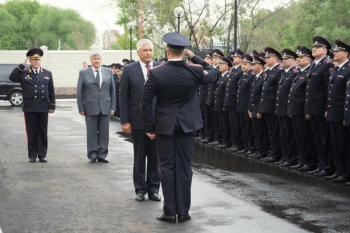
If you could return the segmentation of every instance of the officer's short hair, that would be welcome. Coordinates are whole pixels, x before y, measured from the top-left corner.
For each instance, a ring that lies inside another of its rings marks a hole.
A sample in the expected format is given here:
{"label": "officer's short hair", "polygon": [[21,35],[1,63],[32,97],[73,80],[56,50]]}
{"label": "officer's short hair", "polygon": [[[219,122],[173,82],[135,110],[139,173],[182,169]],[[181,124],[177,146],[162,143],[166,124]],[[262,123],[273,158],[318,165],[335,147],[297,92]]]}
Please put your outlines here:
{"label": "officer's short hair", "polygon": [[184,50],[180,50],[171,48],[168,47],[167,49],[169,52],[170,53],[176,56],[181,56],[183,54]]}
{"label": "officer's short hair", "polygon": [[102,57],[100,53],[95,53],[97,52],[90,54],[90,58],[97,57],[103,58]]}
{"label": "officer's short hair", "polygon": [[137,50],[138,50],[145,44],[150,44],[152,47],[153,50],[153,44],[151,40],[147,39],[140,39],[137,43]]}

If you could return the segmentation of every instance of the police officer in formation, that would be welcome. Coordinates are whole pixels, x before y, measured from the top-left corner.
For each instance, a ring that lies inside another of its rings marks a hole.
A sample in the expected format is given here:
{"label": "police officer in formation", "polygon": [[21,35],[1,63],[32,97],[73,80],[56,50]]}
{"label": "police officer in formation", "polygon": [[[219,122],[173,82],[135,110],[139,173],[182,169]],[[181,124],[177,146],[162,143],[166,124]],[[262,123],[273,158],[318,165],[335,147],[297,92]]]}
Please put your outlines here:
{"label": "police officer in formation", "polygon": [[[204,138],[197,138],[199,142],[256,159],[279,166],[297,170],[316,177],[323,177],[334,182],[345,182],[350,180],[349,134],[350,116],[350,45],[336,39],[333,54],[331,44],[324,38],[316,35],[312,40],[313,44],[311,50],[304,46],[297,46],[295,51],[286,48],[279,52],[273,48],[267,47],[259,54],[255,49],[251,55],[245,54],[240,50],[232,51],[225,57],[223,53],[216,48],[205,56],[222,61],[213,62],[213,68],[216,72],[216,81],[208,86],[208,106],[212,106],[209,114],[202,114],[203,121],[209,123],[204,125],[202,132],[214,131],[214,137],[206,132]],[[193,63],[202,64],[204,60],[194,55],[191,59]],[[200,94],[204,95],[205,88],[200,88]]]}

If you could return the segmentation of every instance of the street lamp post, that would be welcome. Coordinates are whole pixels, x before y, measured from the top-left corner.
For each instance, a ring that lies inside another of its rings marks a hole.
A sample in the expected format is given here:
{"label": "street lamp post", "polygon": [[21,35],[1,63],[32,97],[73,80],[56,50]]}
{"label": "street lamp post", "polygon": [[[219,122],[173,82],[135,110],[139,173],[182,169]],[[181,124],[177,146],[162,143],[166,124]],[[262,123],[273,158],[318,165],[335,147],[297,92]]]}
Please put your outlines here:
{"label": "street lamp post", "polygon": [[130,37],[130,60],[132,60],[132,30],[134,27],[135,26],[133,22],[129,22],[127,25],[128,29],[129,27]]}
{"label": "street lamp post", "polygon": [[183,15],[184,13],[184,9],[180,7],[176,7],[174,10],[174,15],[177,17],[178,21],[178,33],[180,33],[180,19]]}

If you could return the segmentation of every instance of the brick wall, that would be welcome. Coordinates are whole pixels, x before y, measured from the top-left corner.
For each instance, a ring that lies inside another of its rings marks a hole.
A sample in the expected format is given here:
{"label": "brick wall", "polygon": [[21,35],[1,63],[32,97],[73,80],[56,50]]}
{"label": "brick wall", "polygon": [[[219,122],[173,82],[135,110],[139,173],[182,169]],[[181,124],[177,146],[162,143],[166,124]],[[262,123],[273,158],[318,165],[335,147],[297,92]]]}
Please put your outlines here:
{"label": "brick wall", "polygon": [[[50,70],[53,74],[56,95],[61,96],[70,95],[76,95],[76,86],[80,69],[82,69],[82,64],[85,60],[90,65],[90,54],[94,52],[100,53],[102,57],[102,64],[108,65],[112,63],[122,63],[123,58],[130,59],[130,50],[101,50],[97,47],[92,47],[91,50],[50,50],[45,46],[40,47],[44,51],[44,55],[42,59],[42,67]],[[10,50],[0,50],[0,63],[21,63],[25,58],[26,51]],[[132,53],[132,57],[134,60],[138,60],[137,52],[133,50]]]}

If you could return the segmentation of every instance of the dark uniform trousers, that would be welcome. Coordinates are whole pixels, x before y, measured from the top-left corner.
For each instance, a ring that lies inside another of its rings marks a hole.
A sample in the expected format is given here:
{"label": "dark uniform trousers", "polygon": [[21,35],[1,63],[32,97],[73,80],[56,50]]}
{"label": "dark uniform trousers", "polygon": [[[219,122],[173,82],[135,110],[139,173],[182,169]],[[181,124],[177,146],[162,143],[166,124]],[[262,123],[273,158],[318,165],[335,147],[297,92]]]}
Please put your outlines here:
{"label": "dark uniform trousers", "polygon": [[294,148],[293,127],[292,119],[288,117],[283,117],[279,116],[278,118],[280,134],[280,138],[282,153],[282,161],[287,162],[293,163],[296,162],[296,158]]}
{"label": "dark uniform trousers", "polygon": [[[131,135],[133,140],[134,156],[133,178],[133,182],[135,187],[135,193],[158,193],[160,184],[158,164],[156,145],[154,140],[150,140],[146,134],[140,129],[132,129]],[[147,156],[147,173],[145,171],[146,164],[145,162]],[[147,179],[144,175],[147,174]]]}
{"label": "dark uniform trousers", "polygon": [[205,114],[203,125],[204,123],[205,135],[205,139],[206,139],[211,142],[214,141],[214,129],[212,120],[211,116],[210,105],[206,104],[204,106],[204,116]]}
{"label": "dark uniform trousers", "polygon": [[348,159],[347,156],[348,150],[347,152],[348,132],[348,127],[344,127],[343,123],[334,122],[330,122],[330,127],[332,143],[332,147],[333,157],[335,168],[335,174],[338,175],[344,175],[347,168]]}
{"label": "dark uniform trousers", "polygon": [[255,148],[253,130],[253,125],[252,120],[249,116],[247,112],[239,112],[242,135],[244,146],[243,150],[255,152]]}
{"label": "dark uniform trousers", "polygon": [[243,141],[241,128],[240,123],[241,125],[240,114],[236,111],[236,107],[228,107],[229,121],[230,125],[231,139],[232,139],[233,147],[236,147],[237,149],[242,150],[243,148]]}
{"label": "dark uniform trousers", "polygon": [[326,110],[326,106],[327,88],[332,69],[335,66],[330,62],[329,62],[326,57],[320,60],[318,64],[313,63],[310,68],[307,77],[308,78],[306,91],[305,114],[310,114],[310,119],[318,160],[318,168],[329,172],[333,169],[331,161],[332,161],[332,157],[327,153],[330,151],[328,146],[330,133],[329,132],[328,125],[324,116]]}
{"label": "dark uniform trousers", "polygon": [[[200,109],[203,123],[204,122],[207,121],[204,119],[208,116],[205,115],[205,105],[207,104],[200,104]],[[205,137],[205,124],[203,124],[203,126],[198,132],[198,136],[202,138],[203,140]]]}
{"label": "dark uniform trousers", "polygon": [[195,132],[188,133],[184,133],[179,123],[177,121],[173,135],[165,135],[157,134],[156,141],[158,153],[162,155],[159,158],[160,175],[162,183],[162,189],[164,197],[164,205],[163,210],[165,215],[172,216],[177,215],[186,215],[189,211],[191,203],[191,186],[193,173],[191,167],[192,152],[195,144]]}
{"label": "dark uniform trousers", "polygon": [[277,160],[280,160],[281,156],[280,134],[279,129],[279,122],[275,113],[264,113],[262,118],[265,118],[268,131],[269,147],[268,152],[268,156]]}
{"label": "dark uniform trousers", "polygon": [[214,130],[214,140],[221,144],[222,142],[222,136],[220,128],[220,124],[219,115],[218,111],[215,111],[214,108],[214,104],[213,104],[209,106],[211,107],[210,108],[211,116]]}
{"label": "dark uniform trousers", "polygon": [[259,119],[255,117],[253,117],[252,120],[253,127],[254,141],[256,149],[259,155],[263,157],[266,157],[268,152],[267,149],[268,151],[267,137],[268,137],[267,133],[267,129],[266,122],[264,119]]}
{"label": "dark uniform trousers", "polygon": [[231,141],[232,143],[230,132],[229,121],[229,115],[227,110],[225,111],[218,111],[220,122],[220,130],[222,137],[222,145],[230,147],[232,145]]}

